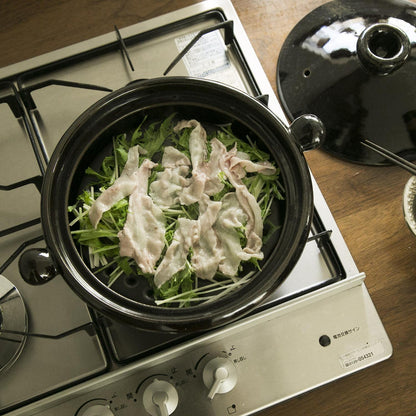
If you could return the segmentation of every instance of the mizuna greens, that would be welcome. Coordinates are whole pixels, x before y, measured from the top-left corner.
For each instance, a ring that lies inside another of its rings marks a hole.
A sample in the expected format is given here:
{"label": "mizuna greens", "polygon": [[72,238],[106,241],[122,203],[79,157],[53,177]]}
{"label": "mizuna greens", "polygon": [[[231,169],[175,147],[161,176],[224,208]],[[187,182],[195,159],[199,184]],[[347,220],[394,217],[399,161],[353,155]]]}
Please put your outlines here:
{"label": "mizuna greens", "polygon": [[[234,135],[230,125],[220,127],[206,135],[203,126],[195,120],[177,122],[173,115],[163,120],[149,124],[145,117],[133,133],[123,133],[112,138],[112,153],[105,157],[99,170],[87,169],[85,173],[93,178],[93,184],[79,195],[75,205],[68,207],[72,217],[70,224],[72,235],[79,246],[87,248],[90,266],[95,274],[107,273],[109,287],[121,276],[140,276],[149,282],[157,305],[181,307],[214,300],[247,283],[254,273],[253,266],[249,272],[244,265],[250,263],[257,269],[262,258],[261,245],[269,236],[263,234],[263,226],[267,221],[274,200],[283,198],[284,191],[279,181],[279,169],[269,161],[270,155],[262,150],[249,137],[239,138]],[[156,253],[157,261],[145,267],[135,247],[131,247],[132,231],[140,241],[140,231],[127,229],[140,223],[139,219],[134,219],[131,207],[133,198],[150,207],[151,217],[160,226],[155,232],[163,230],[161,251]],[[143,182],[142,193],[131,190],[133,174]],[[109,195],[115,192],[121,195],[106,205]],[[268,224],[269,233],[275,232],[276,224]],[[209,262],[218,255],[218,259],[209,270]],[[135,250],[137,255],[120,255]],[[126,251],[123,245],[126,239],[130,245]],[[104,206],[97,217],[97,206]],[[226,258],[235,256],[237,250],[238,260]],[[235,251],[236,238],[239,247]],[[206,246],[213,241],[214,247]],[[120,183],[124,188],[120,194]],[[262,241],[255,241],[259,235]],[[179,255],[178,250],[186,250]]]}

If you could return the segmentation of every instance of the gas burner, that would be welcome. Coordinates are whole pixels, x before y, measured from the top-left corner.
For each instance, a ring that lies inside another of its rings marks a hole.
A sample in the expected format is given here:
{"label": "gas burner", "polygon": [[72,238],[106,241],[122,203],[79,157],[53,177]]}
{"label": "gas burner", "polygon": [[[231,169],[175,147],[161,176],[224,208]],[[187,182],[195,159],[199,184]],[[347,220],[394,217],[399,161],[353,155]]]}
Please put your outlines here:
{"label": "gas burner", "polygon": [[[27,315],[25,306],[21,295],[15,286],[7,279],[0,274],[0,372],[3,372],[13,365],[20,355],[25,344],[26,336],[19,335],[23,333],[27,332]],[[12,334],[13,330],[19,333],[18,335]],[[7,335],[1,332],[7,330]]]}

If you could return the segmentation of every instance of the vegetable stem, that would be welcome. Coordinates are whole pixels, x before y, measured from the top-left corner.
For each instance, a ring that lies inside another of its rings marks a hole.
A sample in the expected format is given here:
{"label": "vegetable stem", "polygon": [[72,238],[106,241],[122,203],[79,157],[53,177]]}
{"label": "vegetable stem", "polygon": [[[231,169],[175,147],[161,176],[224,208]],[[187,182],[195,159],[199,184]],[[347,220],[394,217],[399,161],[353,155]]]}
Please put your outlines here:
{"label": "vegetable stem", "polygon": [[[190,140],[192,128],[186,128],[179,132],[174,131],[174,114],[159,122],[149,123],[145,117],[134,131],[117,135],[112,138],[112,154],[104,158],[100,169],[96,171],[90,167],[86,169],[86,173],[95,182],[85,191],[80,194],[75,204],[67,208],[72,217],[69,224],[73,238],[78,244],[82,256],[87,246],[90,266],[97,275],[103,272],[108,276],[108,286],[112,287],[119,277],[134,274],[148,280],[155,294],[155,305],[183,307],[199,303],[215,301],[249,282],[256,271],[245,272],[243,276],[224,276],[218,270],[210,284],[198,277],[192,263],[193,247],[189,251],[185,266],[160,288],[156,287],[150,274],[144,274],[132,258],[120,256],[119,235],[127,220],[129,205],[129,197],[122,198],[103,214],[97,228],[93,227],[89,218],[90,210],[97,198],[121,176],[131,147],[139,145],[139,167],[146,157],[154,161],[160,161],[165,147],[173,145],[191,160]],[[279,180],[279,169],[273,175],[245,172],[241,180],[256,200],[260,208],[263,223],[270,214],[275,202],[283,199],[284,189]],[[161,257],[154,268],[158,267],[171,244],[181,218],[197,222],[200,217],[200,207],[197,201],[189,205],[177,203],[171,207],[162,209],[165,224],[164,245]],[[229,124],[220,126],[212,137],[216,137],[227,149],[243,153],[254,163],[266,163],[270,157],[269,153],[259,148],[254,140],[247,135],[243,140],[235,136]],[[209,198],[214,201],[222,201],[225,195],[236,190],[225,173],[220,171],[217,178],[220,183],[220,191]],[[159,179],[159,173],[166,169],[160,164],[153,168],[147,186],[149,195],[150,184]],[[238,236],[242,249],[247,242],[245,223],[234,229]],[[254,267],[261,269],[258,261],[253,258],[247,261],[251,271]],[[206,144],[206,160],[211,156],[211,143],[209,139]],[[279,228],[274,224],[267,229],[271,233]],[[246,268],[240,264],[238,273],[243,274]],[[190,179],[190,173],[185,179]]]}

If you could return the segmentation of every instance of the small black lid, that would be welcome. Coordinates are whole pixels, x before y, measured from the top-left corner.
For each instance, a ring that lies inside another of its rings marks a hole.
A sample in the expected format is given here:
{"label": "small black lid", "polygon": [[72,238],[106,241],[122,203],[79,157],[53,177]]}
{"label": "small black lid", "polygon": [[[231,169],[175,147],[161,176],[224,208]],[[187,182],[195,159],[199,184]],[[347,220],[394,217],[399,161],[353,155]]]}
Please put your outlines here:
{"label": "small black lid", "polygon": [[280,53],[277,68],[277,87],[280,99],[288,117],[293,119],[302,114],[311,113],[317,115],[325,125],[327,134],[323,149],[346,160],[372,165],[389,164],[383,158],[360,144],[360,140],[368,139],[410,160],[416,159],[416,4],[400,0],[335,0],[315,9],[298,23],[288,36]]}

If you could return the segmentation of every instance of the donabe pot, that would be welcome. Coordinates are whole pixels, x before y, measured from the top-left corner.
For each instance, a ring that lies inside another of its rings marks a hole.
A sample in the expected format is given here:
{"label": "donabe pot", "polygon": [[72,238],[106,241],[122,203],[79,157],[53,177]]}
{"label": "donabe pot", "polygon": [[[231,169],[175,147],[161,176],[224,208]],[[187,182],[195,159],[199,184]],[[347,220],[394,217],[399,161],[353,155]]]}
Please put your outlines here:
{"label": "donabe pot", "polygon": [[[42,191],[41,206],[41,219],[48,250],[36,250],[23,255],[20,262],[21,274],[28,280],[47,280],[56,273],[60,273],[72,289],[88,304],[103,314],[143,329],[174,332],[204,330],[225,324],[245,315],[262,302],[282,283],[296,263],[304,247],[310,228],[313,212],[313,195],[310,175],[303,153],[306,147],[315,147],[324,135],[322,123],[314,115],[302,116],[287,127],[264,105],[254,98],[239,91],[216,82],[186,77],[167,77],[137,82],[111,93],[90,107],[68,129],[58,144],[52,156],[45,175]],[[215,301],[182,308],[157,306],[146,298],[146,289],[134,288],[126,289],[122,283],[111,288],[92,272],[80,253],[73,239],[69,225],[68,206],[73,204],[85,185],[85,168],[101,161],[107,154],[113,136],[136,127],[145,114],[155,120],[160,120],[176,111],[181,118],[196,119],[204,125],[231,123],[237,136],[245,138],[247,134],[271,155],[281,172],[280,176],[285,189],[285,200],[280,202],[273,215],[280,217],[282,226],[278,232],[264,248],[265,256],[261,270],[244,286]],[[129,295],[142,289],[144,295]]]}

